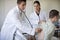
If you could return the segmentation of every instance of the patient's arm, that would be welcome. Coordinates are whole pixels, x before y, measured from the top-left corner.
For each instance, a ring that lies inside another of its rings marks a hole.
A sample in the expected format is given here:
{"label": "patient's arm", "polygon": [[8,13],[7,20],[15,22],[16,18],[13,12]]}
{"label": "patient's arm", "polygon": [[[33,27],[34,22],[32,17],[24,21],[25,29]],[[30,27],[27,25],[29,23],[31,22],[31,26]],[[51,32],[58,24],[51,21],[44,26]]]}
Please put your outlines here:
{"label": "patient's arm", "polygon": [[44,32],[42,30],[41,33],[38,34],[38,40],[44,40]]}

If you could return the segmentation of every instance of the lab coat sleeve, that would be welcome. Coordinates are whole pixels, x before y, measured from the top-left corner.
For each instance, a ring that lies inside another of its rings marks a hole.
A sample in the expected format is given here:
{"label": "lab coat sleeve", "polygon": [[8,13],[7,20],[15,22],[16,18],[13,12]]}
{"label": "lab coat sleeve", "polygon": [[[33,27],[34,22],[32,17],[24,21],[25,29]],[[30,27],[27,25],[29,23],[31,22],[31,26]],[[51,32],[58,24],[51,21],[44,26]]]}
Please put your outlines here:
{"label": "lab coat sleeve", "polygon": [[14,14],[12,18],[13,22],[19,30],[20,30],[24,33],[31,34],[29,35],[34,35],[35,33],[35,29],[30,27],[26,27],[24,24],[22,25],[19,18],[18,19],[18,14]]}

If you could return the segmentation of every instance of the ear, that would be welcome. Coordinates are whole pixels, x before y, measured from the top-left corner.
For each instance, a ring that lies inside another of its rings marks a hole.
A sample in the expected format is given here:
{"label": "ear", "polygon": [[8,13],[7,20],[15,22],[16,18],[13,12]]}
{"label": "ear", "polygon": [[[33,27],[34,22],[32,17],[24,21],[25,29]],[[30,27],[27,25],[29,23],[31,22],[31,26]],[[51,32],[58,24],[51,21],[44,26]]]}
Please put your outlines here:
{"label": "ear", "polygon": [[51,19],[55,20],[56,18],[56,16],[55,16]]}

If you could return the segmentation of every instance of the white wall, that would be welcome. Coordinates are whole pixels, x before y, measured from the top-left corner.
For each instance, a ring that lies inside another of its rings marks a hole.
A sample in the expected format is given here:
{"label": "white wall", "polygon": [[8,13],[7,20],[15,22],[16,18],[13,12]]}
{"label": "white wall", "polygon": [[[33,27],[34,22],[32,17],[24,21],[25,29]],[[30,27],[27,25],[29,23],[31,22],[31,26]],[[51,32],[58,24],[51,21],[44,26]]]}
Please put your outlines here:
{"label": "white wall", "polygon": [[16,0],[0,0],[0,30],[2,26],[6,16],[9,10],[16,6]]}
{"label": "white wall", "polygon": [[59,11],[60,11],[60,0],[40,0],[41,4],[42,10],[45,10],[48,14],[50,10],[55,9]]}
{"label": "white wall", "polygon": [[[16,0],[0,0],[0,30],[2,26],[5,18],[9,10],[16,6]],[[40,1],[42,10],[45,10],[48,14],[51,9],[56,9],[60,11],[60,0],[38,0]],[[31,12],[33,12],[33,1],[35,0],[27,0],[27,11],[26,12],[28,16],[29,14],[30,16]]]}
{"label": "white wall", "polygon": [[0,29],[1,27],[3,22],[2,22],[4,18],[5,14],[4,15],[2,14],[6,11],[4,11],[5,9],[4,4],[5,2],[1,0],[0,1]]}

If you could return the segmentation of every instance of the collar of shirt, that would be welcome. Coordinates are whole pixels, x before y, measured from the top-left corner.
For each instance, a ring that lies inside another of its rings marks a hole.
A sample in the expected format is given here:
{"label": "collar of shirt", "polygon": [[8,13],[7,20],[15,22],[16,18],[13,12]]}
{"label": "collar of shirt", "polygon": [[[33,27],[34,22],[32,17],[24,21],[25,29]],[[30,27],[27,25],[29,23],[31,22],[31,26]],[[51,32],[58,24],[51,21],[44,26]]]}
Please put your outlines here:
{"label": "collar of shirt", "polygon": [[39,16],[40,14],[40,12],[36,13],[34,10],[35,15]]}

